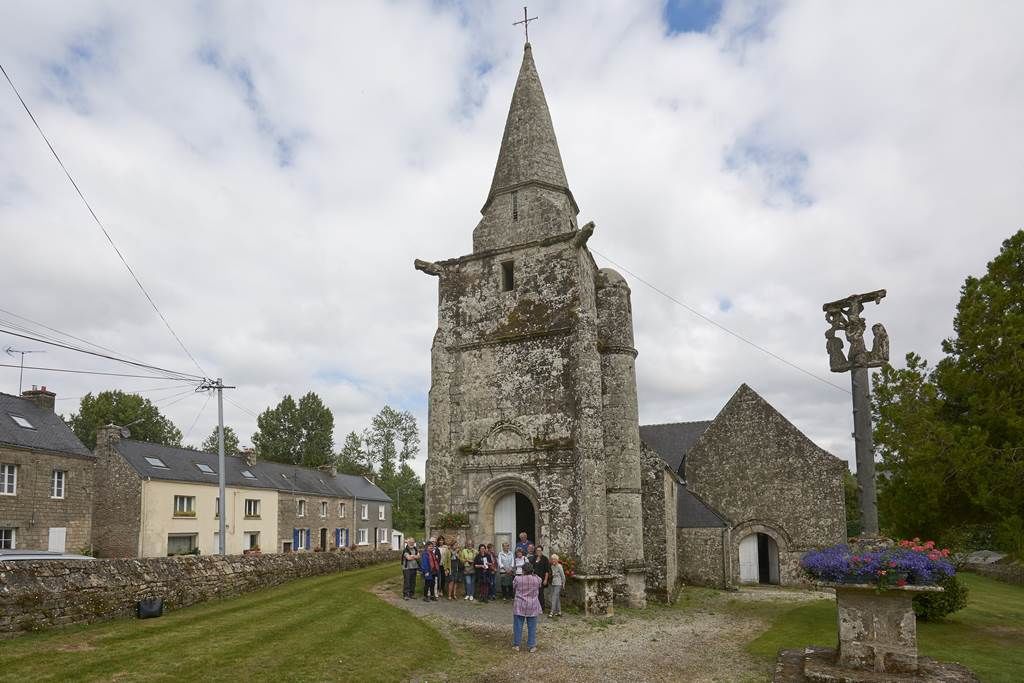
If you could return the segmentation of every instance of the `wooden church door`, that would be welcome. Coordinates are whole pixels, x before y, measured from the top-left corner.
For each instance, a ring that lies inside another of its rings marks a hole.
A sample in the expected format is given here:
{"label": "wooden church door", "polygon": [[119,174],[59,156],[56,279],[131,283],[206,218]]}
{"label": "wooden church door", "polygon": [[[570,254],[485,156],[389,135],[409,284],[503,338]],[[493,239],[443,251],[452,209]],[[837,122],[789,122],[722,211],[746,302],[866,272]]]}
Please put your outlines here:
{"label": "wooden church door", "polygon": [[739,545],[740,579],[741,583],[759,583],[758,542],[758,535],[755,533],[747,536],[741,540]]}

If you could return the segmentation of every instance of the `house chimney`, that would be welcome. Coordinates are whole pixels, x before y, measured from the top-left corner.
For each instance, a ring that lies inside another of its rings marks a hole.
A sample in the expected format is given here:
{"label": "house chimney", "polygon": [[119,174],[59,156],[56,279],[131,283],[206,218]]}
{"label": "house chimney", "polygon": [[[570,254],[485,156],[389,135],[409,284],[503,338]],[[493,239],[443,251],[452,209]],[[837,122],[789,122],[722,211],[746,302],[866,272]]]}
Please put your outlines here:
{"label": "house chimney", "polygon": [[247,467],[251,467],[255,465],[255,460],[256,460],[254,448],[241,449],[238,456],[242,457]]}
{"label": "house chimney", "polygon": [[39,388],[33,384],[32,389],[23,391],[22,398],[31,402],[41,409],[51,412],[55,411],[55,393],[47,390],[46,385]]}
{"label": "house chimney", "polygon": [[318,468],[320,471],[325,473],[332,477],[337,476],[337,466],[333,463],[323,465]]}

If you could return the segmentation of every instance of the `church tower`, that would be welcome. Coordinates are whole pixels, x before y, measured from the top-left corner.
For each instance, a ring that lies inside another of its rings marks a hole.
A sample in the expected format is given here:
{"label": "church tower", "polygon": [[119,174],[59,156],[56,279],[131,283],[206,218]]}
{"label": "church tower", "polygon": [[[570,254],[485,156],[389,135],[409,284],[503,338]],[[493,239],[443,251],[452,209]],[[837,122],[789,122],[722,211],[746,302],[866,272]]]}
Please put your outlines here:
{"label": "church tower", "polygon": [[426,516],[432,531],[443,531],[437,522],[447,513],[465,514],[470,527],[457,532],[473,544],[514,542],[521,531],[545,546],[545,552],[578,559],[577,576],[565,592],[593,614],[612,610],[612,600],[635,607],[645,604],[640,455],[630,291],[623,277],[609,269],[598,269],[586,245],[595,225],[577,226],[578,208],[567,181],[550,114],[528,42],[512,99],[491,186],[473,235],[473,253],[439,262],[416,261],[416,268],[439,278],[438,328],[432,346],[432,382],[429,396]]}

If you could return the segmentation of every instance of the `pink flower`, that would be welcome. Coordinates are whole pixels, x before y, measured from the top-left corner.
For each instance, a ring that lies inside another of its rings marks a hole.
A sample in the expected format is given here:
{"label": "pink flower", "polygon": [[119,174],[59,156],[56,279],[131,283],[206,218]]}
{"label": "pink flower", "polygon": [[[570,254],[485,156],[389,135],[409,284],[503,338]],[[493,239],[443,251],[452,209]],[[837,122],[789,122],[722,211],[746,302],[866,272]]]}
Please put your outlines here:
{"label": "pink flower", "polygon": [[901,587],[906,586],[907,582],[905,579],[900,579],[898,580],[897,581],[897,586]]}

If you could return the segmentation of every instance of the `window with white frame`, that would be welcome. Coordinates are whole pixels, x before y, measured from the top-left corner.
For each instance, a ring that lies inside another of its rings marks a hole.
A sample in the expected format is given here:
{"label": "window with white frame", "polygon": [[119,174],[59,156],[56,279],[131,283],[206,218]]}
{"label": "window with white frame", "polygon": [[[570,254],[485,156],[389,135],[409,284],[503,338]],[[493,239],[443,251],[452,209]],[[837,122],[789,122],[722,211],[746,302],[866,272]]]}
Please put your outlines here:
{"label": "window with white frame", "polygon": [[368,545],[368,530],[365,528],[359,528],[357,534],[357,541],[358,545]]}
{"label": "window with white frame", "polygon": [[11,550],[16,549],[16,529],[12,528],[0,528],[0,550]]}
{"label": "window with white frame", "polygon": [[297,500],[297,517],[304,517],[306,510],[306,500]]}
{"label": "window with white frame", "polygon": [[0,464],[0,495],[16,495],[17,487],[17,472],[18,466],[14,464]]}
{"label": "window with white frame", "polygon": [[378,543],[388,543],[388,528],[380,528],[378,531]]}
{"label": "window with white frame", "polygon": [[24,416],[8,413],[12,420],[19,426],[25,429],[30,429],[35,430],[35,426],[26,418]]}
{"label": "window with white frame", "polygon": [[251,550],[259,548],[259,543],[260,533],[257,531],[250,531],[244,533],[245,541],[245,548]]}
{"label": "window with white frame", "polygon": [[195,517],[195,496],[174,495],[174,516]]}
{"label": "window with white frame", "polygon": [[328,501],[322,501],[321,503],[320,516],[325,519],[328,515]]}
{"label": "window with white frame", "polygon": [[260,500],[256,499],[245,499],[245,518],[260,518]]}
{"label": "window with white frame", "polygon": [[386,505],[378,505],[378,519],[382,521],[386,519]]}
{"label": "window with white frame", "polygon": [[365,520],[369,519],[368,514],[368,504],[361,504],[361,520]]}
{"label": "window with white frame", "polygon": [[167,552],[168,556],[193,553],[197,547],[197,538],[196,534],[169,534],[168,539]]}
{"label": "window with white frame", "polygon": [[60,470],[52,470],[51,489],[51,498],[57,499],[61,499],[65,498],[65,491],[66,471]]}
{"label": "window with white frame", "polygon": [[346,515],[346,505],[343,501],[338,504],[338,514],[339,518],[344,518]]}

